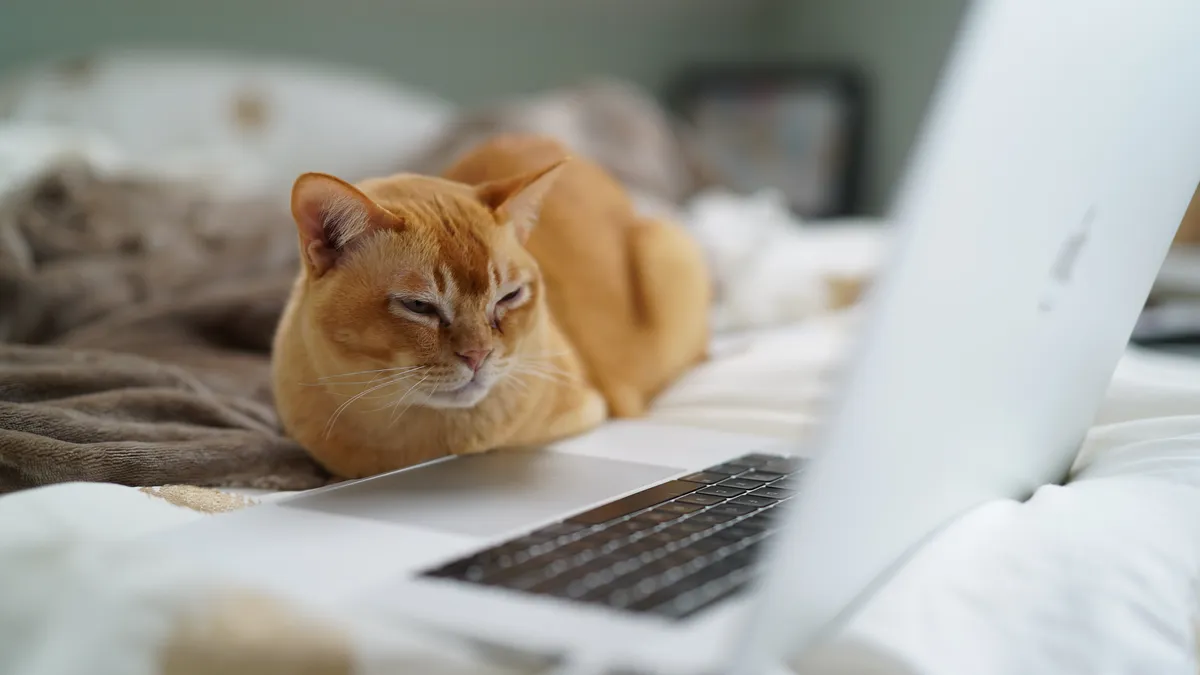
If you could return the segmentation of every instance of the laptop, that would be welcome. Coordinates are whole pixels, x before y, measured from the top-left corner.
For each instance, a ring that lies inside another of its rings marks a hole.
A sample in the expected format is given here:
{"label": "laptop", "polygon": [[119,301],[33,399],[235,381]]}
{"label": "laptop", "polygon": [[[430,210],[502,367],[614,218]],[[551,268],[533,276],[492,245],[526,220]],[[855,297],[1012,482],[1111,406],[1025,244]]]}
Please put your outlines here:
{"label": "laptop", "polygon": [[781,447],[753,437],[633,421],[614,422],[586,435],[536,451],[500,452],[450,459],[313,491],[176,529],[155,541],[260,587],[312,601],[337,603],[471,640],[551,656],[590,672],[765,673],[785,658],[832,636],[923,542],[976,505],[995,499],[1024,499],[1041,485],[1064,480],[1200,177],[1200,3],[1111,0],[991,1],[970,7],[892,215],[900,236],[896,254],[867,299],[868,321],[843,388],[818,437],[806,445]]}

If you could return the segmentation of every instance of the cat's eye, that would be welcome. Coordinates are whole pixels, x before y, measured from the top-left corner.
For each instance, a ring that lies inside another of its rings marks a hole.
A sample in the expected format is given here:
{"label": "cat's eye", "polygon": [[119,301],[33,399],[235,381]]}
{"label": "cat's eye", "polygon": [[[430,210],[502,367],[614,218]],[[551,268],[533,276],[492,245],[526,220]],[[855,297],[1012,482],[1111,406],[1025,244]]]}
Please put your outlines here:
{"label": "cat's eye", "polygon": [[406,310],[415,314],[427,316],[439,316],[438,308],[433,304],[425,301],[414,299],[400,299],[399,302]]}
{"label": "cat's eye", "polygon": [[525,287],[521,286],[501,297],[497,304],[506,304],[511,303],[519,299],[523,294]]}

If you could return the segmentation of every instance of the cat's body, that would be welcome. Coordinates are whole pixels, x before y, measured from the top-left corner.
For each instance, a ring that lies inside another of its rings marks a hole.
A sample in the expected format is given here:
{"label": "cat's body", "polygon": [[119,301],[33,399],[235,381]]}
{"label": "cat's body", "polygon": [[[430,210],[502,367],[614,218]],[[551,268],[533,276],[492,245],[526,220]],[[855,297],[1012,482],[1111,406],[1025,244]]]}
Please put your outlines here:
{"label": "cat's body", "polygon": [[[561,148],[544,139],[524,137],[485,143],[446,175],[453,180],[407,175],[371,180],[354,187],[329,176],[309,173],[298,180],[292,196],[305,261],[276,336],[274,363],[275,400],[286,430],[332,472],[348,478],[369,475],[452,454],[538,444],[582,432],[602,422],[608,410],[620,415],[639,415],[655,392],[703,356],[709,287],[698,248],[671,226],[636,221],[621,189],[599,169],[583,160],[566,160]],[[668,276],[652,284],[651,294],[639,291],[657,275],[645,263],[661,261]],[[664,298],[687,283],[685,298],[666,308]]]}

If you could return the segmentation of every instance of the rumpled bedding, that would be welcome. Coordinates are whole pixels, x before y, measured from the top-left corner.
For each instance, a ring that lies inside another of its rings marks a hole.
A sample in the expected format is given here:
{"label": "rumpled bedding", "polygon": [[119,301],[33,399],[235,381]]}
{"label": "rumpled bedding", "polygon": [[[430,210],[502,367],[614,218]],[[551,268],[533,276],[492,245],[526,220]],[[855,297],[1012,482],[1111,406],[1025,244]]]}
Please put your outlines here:
{"label": "rumpled bedding", "polygon": [[130,485],[173,483],[301,489],[323,485],[330,479],[300,447],[282,434],[272,406],[269,385],[269,353],[272,335],[295,275],[296,247],[286,212],[266,199],[224,203],[184,184],[104,177],[84,158],[53,155],[31,173],[11,178],[0,193],[0,374],[0,493],[67,480],[109,481]]}
{"label": "rumpled bedding", "polygon": [[[799,673],[1058,675],[1077,673],[1195,674],[1200,542],[1200,414],[1152,413],[1159,392],[1200,406],[1200,385],[1168,381],[1160,373],[1200,375],[1199,368],[1131,351],[1121,365],[1106,402],[1105,419],[1092,430],[1068,485],[1044,487],[1024,504],[1000,499],[970,511],[928,543],[867,603],[835,639],[790,665]],[[246,508],[248,501],[195,488],[195,493],[72,483],[19,492],[0,501],[0,673],[267,673],[557,673],[555,664],[489,652],[354,607],[269,596],[231,583],[188,560],[165,556],[134,542],[138,537],[234,508]],[[730,341],[727,352],[696,375],[704,388],[681,383],[655,412],[678,423],[730,429],[765,428],[760,421],[771,420],[780,438],[804,436],[813,416],[797,413],[795,396],[770,405],[769,393],[793,395],[792,379],[814,378],[829,388],[857,321],[842,315],[763,333],[744,342]],[[784,376],[756,384],[750,376],[769,368]],[[814,390],[799,396],[815,403],[828,399]],[[715,391],[722,380],[728,384],[723,400]],[[698,403],[689,415],[687,400]]]}
{"label": "rumpled bedding", "polygon": [[[1067,486],[1046,486],[1025,503],[997,500],[966,514],[930,542],[864,607],[835,639],[791,665],[794,672],[939,674],[1197,673],[1196,631],[1200,566],[1200,367],[1190,361],[1131,350],[1123,360]],[[348,606],[326,606],[234,585],[199,565],[135,543],[139,537],[306,485],[281,483],[233,493],[171,484],[167,476],[145,474],[131,482],[158,487],[68,482],[0,497],[0,673],[569,673],[535,658],[486,651]],[[708,250],[721,295],[714,311],[714,356],[658,399],[650,417],[657,421],[800,440],[819,422],[861,317],[851,305],[876,263],[885,239],[873,222],[844,223],[837,229],[797,222],[781,209],[776,195],[732,196],[697,179],[647,181],[643,205],[671,213],[690,225]],[[70,354],[95,349],[138,362],[131,374],[188,401],[178,409],[145,409],[151,424],[184,411],[204,424],[170,422],[206,444],[218,432],[278,441],[262,391],[235,378],[255,368],[220,369],[231,345],[262,367],[263,348],[220,321],[221,330],[195,330],[215,313],[194,308],[222,289],[207,288],[206,264],[167,265],[169,284],[149,286],[112,273],[112,259],[84,264],[127,283],[103,287],[77,278],[41,289],[70,311],[43,313],[43,299],[28,305],[30,271],[54,270],[47,257],[77,254],[57,239],[41,245],[53,255],[30,253],[27,224],[18,237],[0,221],[0,249],[24,253],[0,260],[0,330],[37,335],[40,348]],[[171,147],[170,114],[141,102],[104,98],[106,118],[88,117],[98,94],[147,90],[129,85],[136,74],[178,86],[179,105],[189,105],[187,71],[176,60],[125,55],[108,61],[48,67],[13,90],[0,83],[0,192],[8,194],[69,157],[105,180],[113,176],[187,176],[184,203],[171,228],[148,227],[145,236],[169,250],[188,227],[202,233],[229,220],[203,215],[247,196],[228,176],[250,177],[254,186],[280,185],[312,157],[268,156],[213,132],[212,148],[236,147],[238,152],[205,154],[199,172],[187,151]],[[433,100],[412,106],[413,96],[373,94],[368,101],[390,131],[398,168],[430,160],[443,145],[417,143],[399,133],[405,105],[419,109],[413,126],[432,135],[457,127]],[[238,83],[248,68],[267,89],[238,96],[239,124],[253,129],[294,91],[313,91],[296,69],[271,71],[255,64],[204,81]],[[105,410],[64,396],[44,398],[46,419],[104,417]],[[558,92],[511,108],[543,110],[552,120],[576,98]],[[158,140],[171,165],[161,168],[150,151],[132,152],[122,133]],[[364,121],[330,164],[351,171]],[[461,117],[504,128],[514,117],[494,111]],[[62,465],[22,483],[80,479]],[[257,455],[254,465],[279,474],[284,453]],[[337,127],[292,124],[295,142]],[[38,113],[53,108],[70,128],[46,128]],[[208,474],[178,482],[254,485]],[[125,258],[140,249],[118,238],[102,240]],[[266,148],[290,147],[268,122]],[[0,435],[0,480],[17,475],[4,467],[4,437]],[[220,171],[230,156],[242,171]],[[226,248],[230,260],[253,247]],[[78,301],[80,292],[96,293],[96,303]],[[382,162],[377,143],[363,151]],[[279,204],[263,202],[255,212],[268,213]],[[40,204],[61,202],[53,189]],[[625,176],[664,176],[658,169]],[[160,106],[172,93],[155,90]]]}

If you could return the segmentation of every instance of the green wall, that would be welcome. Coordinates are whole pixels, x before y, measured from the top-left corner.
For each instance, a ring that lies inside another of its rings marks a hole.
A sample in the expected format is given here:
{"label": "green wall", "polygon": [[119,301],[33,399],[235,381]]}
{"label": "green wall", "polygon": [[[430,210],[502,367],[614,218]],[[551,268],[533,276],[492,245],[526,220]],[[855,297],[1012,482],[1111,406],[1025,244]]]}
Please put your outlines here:
{"label": "green wall", "polygon": [[877,213],[886,207],[893,185],[900,172],[964,9],[966,0],[776,0],[769,9],[770,48],[775,55],[806,60],[847,62],[858,65],[870,80],[869,97],[867,163],[864,180],[864,200],[868,211]]}
{"label": "green wall", "polygon": [[0,69],[56,54],[86,52],[111,45],[214,47],[314,57],[369,68],[466,103],[557,85],[572,79],[600,72],[625,77],[649,87],[660,87],[680,64],[695,59],[742,59],[757,51],[760,2],[751,0],[190,0],[0,0]]}

